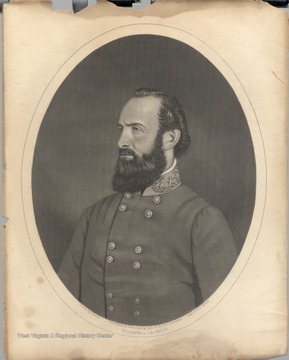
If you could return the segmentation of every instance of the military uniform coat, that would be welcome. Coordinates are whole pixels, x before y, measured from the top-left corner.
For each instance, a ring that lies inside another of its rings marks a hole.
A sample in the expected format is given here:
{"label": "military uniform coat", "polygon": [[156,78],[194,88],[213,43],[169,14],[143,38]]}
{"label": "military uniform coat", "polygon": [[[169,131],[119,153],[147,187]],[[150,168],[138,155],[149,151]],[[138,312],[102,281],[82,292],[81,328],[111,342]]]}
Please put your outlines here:
{"label": "military uniform coat", "polygon": [[191,311],[211,295],[225,279],[235,262],[237,256],[232,234],[223,215],[194,192],[183,184],[170,191],[148,196],[127,193],[111,195],[86,210],[82,216],[61,264],[58,275],[69,290],[81,303],[97,314],[110,320],[130,325],[151,325],[163,323],[176,319]]}

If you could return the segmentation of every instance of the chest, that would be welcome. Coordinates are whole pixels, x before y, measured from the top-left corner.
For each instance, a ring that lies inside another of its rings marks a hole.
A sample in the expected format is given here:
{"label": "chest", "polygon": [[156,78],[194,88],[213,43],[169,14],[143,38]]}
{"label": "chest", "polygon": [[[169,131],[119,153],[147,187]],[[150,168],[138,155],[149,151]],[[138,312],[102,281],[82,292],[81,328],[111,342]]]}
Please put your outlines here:
{"label": "chest", "polygon": [[88,230],[87,239],[89,250],[93,259],[104,266],[107,260],[113,262],[117,260],[124,265],[128,263],[135,264],[133,263],[141,260],[150,265],[150,270],[156,270],[151,268],[159,263],[167,270],[169,266],[174,267],[174,263],[181,258],[184,262],[191,262],[191,232],[193,224],[192,212],[187,209],[181,204],[178,205],[173,201],[164,196],[146,197],[136,196],[130,195],[130,197],[123,196],[116,208],[113,215],[109,217],[103,216],[100,221],[91,222]]}

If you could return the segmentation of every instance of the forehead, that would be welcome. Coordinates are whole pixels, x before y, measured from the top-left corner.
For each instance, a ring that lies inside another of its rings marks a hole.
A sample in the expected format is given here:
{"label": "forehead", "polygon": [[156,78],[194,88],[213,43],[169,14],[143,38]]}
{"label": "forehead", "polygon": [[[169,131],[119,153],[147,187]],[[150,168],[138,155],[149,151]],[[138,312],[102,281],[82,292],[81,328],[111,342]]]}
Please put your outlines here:
{"label": "forehead", "polygon": [[159,124],[158,115],[161,103],[161,99],[151,96],[148,96],[140,98],[133,98],[128,101],[122,110],[120,115],[119,124],[124,125],[128,125],[132,123],[137,123],[142,124],[148,127],[158,127]]}

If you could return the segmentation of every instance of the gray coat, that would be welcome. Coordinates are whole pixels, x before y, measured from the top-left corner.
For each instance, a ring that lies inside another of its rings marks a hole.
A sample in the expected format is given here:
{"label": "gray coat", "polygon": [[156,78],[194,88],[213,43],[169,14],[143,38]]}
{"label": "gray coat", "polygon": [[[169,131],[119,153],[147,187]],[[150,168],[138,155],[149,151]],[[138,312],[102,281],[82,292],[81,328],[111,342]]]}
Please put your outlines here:
{"label": "gray coat", "polygon": [[61,264],[58,275],[69,290],[79,301],[92,311],[101,316],[120,323],[135,325],[152,325],[171,321],[191,311],[211,295],[225,279],[235,262],[237,255],[232,234],[222,214],[186,186],[182,185],[172,191],[152,196],[143,196],[135,194],[113,194],[86,210],[80,220],[74,235]]}

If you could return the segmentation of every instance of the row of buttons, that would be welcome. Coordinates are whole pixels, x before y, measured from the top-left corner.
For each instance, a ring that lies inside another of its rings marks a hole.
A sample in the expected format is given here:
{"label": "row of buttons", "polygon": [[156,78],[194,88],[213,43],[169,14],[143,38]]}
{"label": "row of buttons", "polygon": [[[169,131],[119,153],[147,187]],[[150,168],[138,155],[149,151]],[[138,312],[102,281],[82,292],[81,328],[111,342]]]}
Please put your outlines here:
{"label": "row of buttons", "polygon": [[[108,305],[107,308],[107,309],[109,312],[113,312],[114,311],[114,307],[112,305]],[[134,316],[137,317],[139,317],[141,314],[142,313],[138,310],[134,312]]]}
{"label": "row of buttons", "polygon": [[[135,269],[139,269],[141,266],[140,262],[137,261],[133,263],[133,268]],[[114,260],[113,256],[109,255],[108,257],[107,255],[106,262],[108,263],[112,263]]]}
{"label": "row of buttons", "polygon": [[[141,303],[141,299],[139,297],[135,297],[134,300],[134,304],[139,305]],[[113,293],[111,292],[106,292],[106,298],[108,299],[112,299],[113,297]]]}
{"label": "row of buttons", "polygon": [[[162,199],[161,198],[159,195],[155,195],[152,200],[154,204],[160,204]],[[132,198],[132,194],[127,192],[125,194],[124,192],[124,196],[127,200],[128,199]]]}
{"label": "row of buttons", "polygon": [[[113,242],[109,242],[108,247],[110,250],[114,250],[116,247],[115,243]],[[142,253],[142,247],[140,246],[136,246],[135,249],[135,253],[140,254]]]}
{"label": "row of buttons", "polygon": [[[145,217],[147,218],[151,218],[153,215],[153,211],[151,210],[146,210],[145,213]],[[122,212],[125,212],[127,208],[128,207],[124,204],[120,204],[119,206],[119,210]]]}

